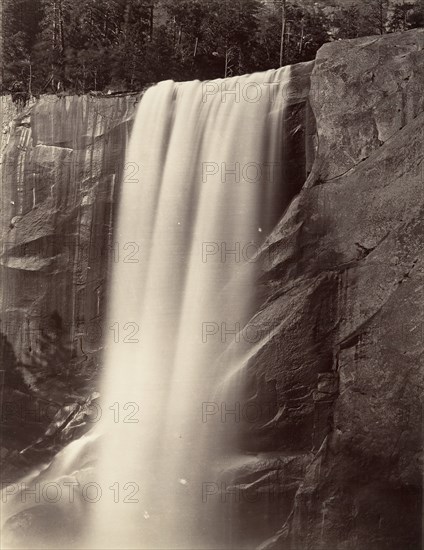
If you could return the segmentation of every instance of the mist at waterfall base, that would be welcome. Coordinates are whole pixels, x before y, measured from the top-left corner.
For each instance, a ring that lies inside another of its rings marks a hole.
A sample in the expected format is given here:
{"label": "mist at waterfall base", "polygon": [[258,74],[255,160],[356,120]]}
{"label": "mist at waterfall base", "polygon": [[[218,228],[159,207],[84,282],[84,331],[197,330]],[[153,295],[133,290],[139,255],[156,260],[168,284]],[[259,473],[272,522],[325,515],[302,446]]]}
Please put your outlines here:
{"label": "mist at waterfall base", "polygon": [[261,504],[240,500],[231,472],[255,459],[243,452],[239,417],[232,413],[243,400],[243,367],[258,342],[239,335],[260,304],[257,255],[263,242],[284,211],[288,199],[284,183],[284,137],[283,118],[290,68],[208,82],[162,82],[146,91],[139,105],[126,157],[114,240],[129,254],[114,265],[110,287],[109,330],[101,389],[102,420],[91,435],[66,447],[43,472],[34,474],[30,481],[66,479],[78,470],[78,459],[96,439],[97,462],[92,479],[102,488],[102,498],[86,506],[78,519],[84,522],[83,542],[72,539],[75,547],[103,549],[207,549],[254,548],[261,540]]}

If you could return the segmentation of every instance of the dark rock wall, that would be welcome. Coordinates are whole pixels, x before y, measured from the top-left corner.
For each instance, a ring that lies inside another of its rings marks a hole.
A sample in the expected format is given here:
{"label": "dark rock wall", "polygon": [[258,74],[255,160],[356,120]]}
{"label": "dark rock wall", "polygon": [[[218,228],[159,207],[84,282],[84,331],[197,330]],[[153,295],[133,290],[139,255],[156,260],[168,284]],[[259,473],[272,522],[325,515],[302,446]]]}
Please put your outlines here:
{"label": "dark rock wall", "polygon": [[328,44],[319,51],[313,72],[310,96],[317,123],[318,143],[317,159],[308,182],[268,241],[263,257],[268,266],[263,278],[268,290],[268,301],[258,317],[265,323],[271,318],[280,323],[278,333],[252,360],[248,370],[251,380],[263,377],[275,384],[278,414],[265,439],[269,448],[309,458],[283,529],[262,547],[294,550],[341,549],[345,550],[422,549],[423,399],[424,303],[424,193],[423,189],[424,131],[424,30],[414,30],[406,33]]}

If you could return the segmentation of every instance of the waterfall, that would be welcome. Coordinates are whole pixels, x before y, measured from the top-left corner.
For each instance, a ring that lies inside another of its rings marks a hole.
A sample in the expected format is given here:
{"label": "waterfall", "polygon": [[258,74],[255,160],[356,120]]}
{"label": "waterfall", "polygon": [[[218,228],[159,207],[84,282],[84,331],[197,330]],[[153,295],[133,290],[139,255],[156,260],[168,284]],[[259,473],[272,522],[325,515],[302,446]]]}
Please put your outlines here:
{"label": "waterfall", "polygon": [[[247,345],[239,333],[258,305],[255,284],[258,249],[288,203],[283,183],[283,114],[289,68],[222,80],[179,83],[165,81],[149,89],[141,100],[128,149],[116,230],[117,247],[128,254],[116,261],[112,279],[112,298],[109,316],[110,335],[107,347],[102,395],[104,440],[101,449],[97,480],[104,493],[94,509],[90,539],[97,548],[216,548],[220,538],[218,506],[205,503],[205,487],[212,487],[212,466],[229,453],[208,423],[208,414],[224,406],[213,401],[214,389],[231,364],[240,360]],[[229,344],[238,339],[239,346]]]}
{"label": "waterfall", "polygon": [[[257,284],[260,247],[286,208],[290,196],[285,185],[284,114],[290,81],[290,67],[250,75],[204,82],[162,82],[148,89],[140,102],[128,147],[118,207],[103,376],[101,383],[101,420],[92,433],[62,450],[50,465],[26,478],[30,487],[59,481],[61,487],[77,486],[78,499],[60,504],[70,525],[75,524],[84,541],[76,540],[73,533],[51,541],[46,547],[65,547],[101,549],[200,549],[254,548],[254,541],[242,536],[244,511],[222,496],[222,479],[229,480],[230,494],[233,468],[257,459],[242,454],[238,421],[231,421],[243,397],[243,365],[261,344],[242,331],[261,303]],[[21,499],[22,489],[3,508],[4,520],[30,506]],[[98,462],[95,467],[91,457],[95,443]],[[31,505],[40,504],[32,496]]]}

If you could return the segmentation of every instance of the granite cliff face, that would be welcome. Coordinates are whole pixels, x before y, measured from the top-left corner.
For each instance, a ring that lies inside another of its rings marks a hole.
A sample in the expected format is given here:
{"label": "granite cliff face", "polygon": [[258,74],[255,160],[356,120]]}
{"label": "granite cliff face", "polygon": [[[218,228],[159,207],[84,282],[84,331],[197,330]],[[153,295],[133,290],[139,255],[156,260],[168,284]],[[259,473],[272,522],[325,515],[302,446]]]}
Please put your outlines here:
{"label": "granite cliff face", "polygon": [[[257,431],[258,445],[266,445],[269,450],[289,453],[283,473],[299,481],[283,528],[262,548],[319,549],[417,549],[421,547],[423,443],[422,425],[424,281],[423,247],[424,71],[424,31],[327,44],[319,51],[312,75],[310,97],[317,124],[318,150],[312,174],[269,239],[263,256],[268,267],[262,278],[270,293],[256,323],[280,322],[277,334],[252,360],[248,368],[252,379],[274,380],[277,410],[271,429]],[[256,440],[247,437],[248,445]]]}
{"label": "granite cliff face", "polygon": [[[423,233],[424,31],[327,44],[319,51],[315,64],[296,65],[286,128],[291,159],[287,172],[294,200],[264,246],[262,283],[265,302],[252,322],[261,332],[276,329],[247,365],[246,401],[258,404],[270,417],[242,426],[244,452],[261,454],[261,458],[239,470],[239,481],[260,492],[270,486],[279,497],[262,535],[264,549],[418,549],[421,545],[423,443],[422,425],[424,281]],[[122,260],[122,243],[114,243],[112,228],[119,181],[125,181],[124,152],[139,95],[116,97],[44,97],[14,118],[3,134],[2,179],[0,223],[2,240],[1,357],[5,369],[2,456],[5,481],[11,481],[87,429],[93,416],[103,339],[109,262]],[[263,510],[258,509],[259,524],[263,524]]]}
{"label": "granite cliff face", "polygon": [[139,94],[119,97],[67,97],[45,96],[13,117],[16,108],[5,98],[2,111],[3,122],[1,172],[2,181],[0,221],[2,244],[0,260],[2,281],[0,306],[2,364],[5,370],[4,389],[2,459],[5,463],[5,479],[13,478],[23,469],[45,459],[56,449],[80,433],[90,416],[89,406],[97,388],[97,375],[103,341],[107,275],[110,262],[122,260],[122,251],[112,237],[113,208],[118,190],[117,181],[125,177],[124,154]]}

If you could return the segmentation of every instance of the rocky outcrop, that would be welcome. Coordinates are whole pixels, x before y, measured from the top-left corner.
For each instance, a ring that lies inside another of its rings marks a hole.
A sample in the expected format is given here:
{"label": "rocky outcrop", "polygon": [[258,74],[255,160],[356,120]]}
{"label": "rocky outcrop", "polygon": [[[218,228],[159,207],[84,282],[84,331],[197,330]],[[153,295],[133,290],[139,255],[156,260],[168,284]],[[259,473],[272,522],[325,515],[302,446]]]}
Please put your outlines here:
{"label": "rocky outcrop", "polygon": [[271,451],[309,458],[283,527],[260,548],[304,550],[331,549],[417,549],[421,547],[423,444],[422,427],[424,284],[424,195],[423,191],[424,129],[424,30],[414,30],[406,33],[328,44],[319,51],[312,76],[310,97],[317,123],[318,149],[313,171],[301,193],[294,200],[277,228],[269,238],[263,254],[267,267],[262,279],[269,291],[267,302],[254,321],[265,327],[271,318],[278,330],[251,360],[247,368],[250,382],[248,397],[261,395],[253,381],[264,379],[276,387],[275,418],[265,425],[254,426],[253,437],[246,437],[246,450],[261,446]]}
{"label": "rocky outcrop", "polygon": [[119,244],[113,243],[112,230],[113,209],[118,191],[117,181],[125,176],[125,149],[139,95],[106,97],[93,96],[73,97],[44,96],[32,105],[18,109],[9,99],[2,103],[3,138],[2,142],[0,231],[2,239],[0,260],[1,276],[0,312],[1,326],[1,363],[5,372],[3,392],[3,433],[1,455],[4,465],[3,473],[7,480],[50,455],[67,441],[81,433],[81,427],[90,417],[90,402],[96,398],[97,378],[103,341],[107,275],[110,262],[119,261]]}

